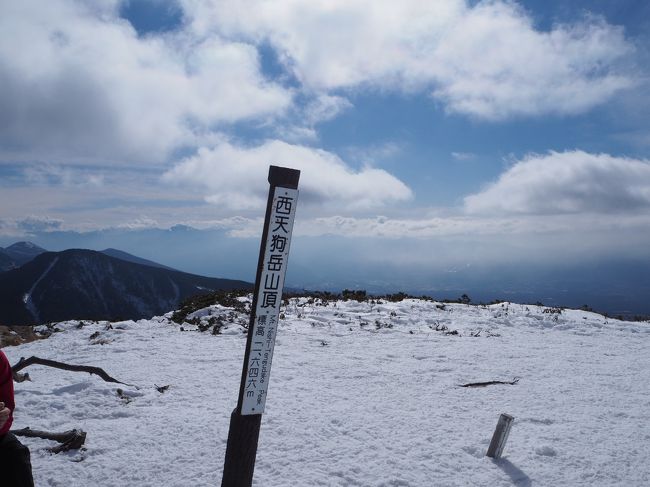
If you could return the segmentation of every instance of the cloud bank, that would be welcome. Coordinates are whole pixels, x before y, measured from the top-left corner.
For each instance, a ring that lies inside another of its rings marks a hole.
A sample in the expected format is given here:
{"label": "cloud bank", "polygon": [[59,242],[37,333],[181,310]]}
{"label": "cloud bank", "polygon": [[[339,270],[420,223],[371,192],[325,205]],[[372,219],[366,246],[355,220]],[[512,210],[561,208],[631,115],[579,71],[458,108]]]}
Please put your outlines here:
{"label": "cloud bank", "polygon": [[537,29],[528,13],[514,2],[497,0],[480,2],[474,6],[464,0],[425,2],[418,0],[387,1],[367,0],[278,0],[271,2],[244,0],[234,5],[228,1],[184,0],[183,4],[191,29],[202,36],[215,31],[227,36],[242,36],[254,43],[268,42],[276,49],[284,66],[303,86],[316,91],[353,90],[359,87],[410,92],[425,91],[441,102],[448,111],[489,120],[500,120],[513,117],[580,113],[602,103],[635,83],[634,75],[621,64],[633,50],[622,30],[594,17],[588,17],[569,25],[555,25],[549,32]]}
{"label": "cloud bank", "polygon": [[260,72],[258,51],[253,45],[223,39],[218,36],[196,37],[182,31],[140,38],[132,25],[119,17],[119,2],[88,3],[62,0],[43,2],[27,0],[3,4],[0,28],[0,143],[5,157],[28,159],[102,160],[112,162],[131,161],[159,163],[176,147],[201,144],[202,136],[222,124],[281,113],[292,103],[292,92],[265,79]]}
{"label": "cloud bank", "polygon": [[[529,14],[513,2],[496,0],[472,4],[463,0],[436,1],[320,0],[230,1],[180,0],[183,20],[175,30],[141,35],[120,14],[121,1],[81,2],[72,0],[4,2],[0,25],[0,158],[7,160],[47,160],[164,163],[180,149],[211,144],[225,128],[239,122],[252,120],[277,123],[277,133],[289,140],[316,139],[315,124],[330,119],[351,106],[346,98],[361,90],[392,91],[432,95],[448,111],[488,120],[501,120],[514,117],[583,113],[635,84],[635,74],[625,63],[633,49],[622,30],[598,18],[587,18],[546,31],[537,30]],[[285,73],[271,78],[263,72],[260,52],[266,45],[274,51]]]}
{"label": "cloud bank", "polygon": [[[141,34],[119,13],[123,1],[26,0],[3,5],[0,21],[0,161],[6,165],[24,163],[24,181],[0,193],[5,215],[16,229],[36,228],[35,220],[17,224],[24,213],[51,215],[54,223],[43,228],[72,228],[81,225],[138,227],[175,224],[190,212],[199,225],[264,207],[268,164],[288,165],[302,169],[301,206],[310,208],[310,220],[299,230],[306,235],[322,234],[422,238],[478,232],[522,232],[545,228],[553,232],[572,227],[572,215],[588,213],[615,215],[649,209],[648,161],[577,151],[528,156],[503,174],[493,185],[464,199],[464,214],[450,217],[368,217],[368,210],[414,201],[414,194],[404,182],[376,165],[382,155],[370,148],[357,156],[365,165],[355,168],[333,152],[300,144],[318,142],[318,125],[354,108],[355,94],[383,95],[388,92],[431,96],[447,112],[492,122],[524,117],[580,114],[606,102],[638,82],[632,63],[635,50],[622,29],[592,16],[541,31],[528,12],[512,1],[420,0],[286,0],[262,1],[178,0],[182,21],[173,31]],[[280,73],[271,73],[262,65],[265,49],[277,56]],[[451,156],[460,161],[475,157],[461,148]],[[248,223],[238,222],[231,230],[248,236]],[[136,166],[149,168],[146,175],[125,171]],[[116,165],[125,169],[117,175],[104,169]],[[541,216],[524,222],[517,215]],[[634,218],[625,225],[646,224]],[[245,130],[257,133],[255,142]]]}
{"label": "cloud bank", "polygon": [[466,197],[464,201],[466,211],[471,214],[519,214],[546,215],[580,213],[624,213],[650,209],[650,161],[612,156],[605,154],[592,154],[577,150],[565,152],[551,152],[545,155],[531,155],[518,162],[499,177],[497,181],[479,193]]}
{"label": "cloud bank", "polygon": [[336,155],[326,151],[274,140],[255,147],[243,147],[224,142],[211,149],[201,148],[197,154],[182,161],[164,175],[163,180],[170,184],[180,184],[205,191],[207,201],[226,208],[241,210],[264,207],[268,190],[266,179],[269,164],[293,167],[302,171],[300,184],[301,204],[319,205],[325,203],[331,208],[367,209],[382,206],[386,204],[410,200],[413,196],[411,190],[401,181],[384,170],[370,167],[354,170]]}

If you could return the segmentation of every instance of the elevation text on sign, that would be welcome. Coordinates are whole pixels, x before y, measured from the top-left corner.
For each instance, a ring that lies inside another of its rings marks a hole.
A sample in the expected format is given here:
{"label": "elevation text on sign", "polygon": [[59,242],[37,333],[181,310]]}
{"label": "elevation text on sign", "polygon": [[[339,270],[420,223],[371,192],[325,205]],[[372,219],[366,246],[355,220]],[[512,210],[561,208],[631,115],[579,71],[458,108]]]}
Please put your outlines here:
{"label": "elevation text on sign", "polygon": [[264,410],[278,322],[287,262],[298,194],[298,190],[281,187],[276,187],[274,192],[268,233],[265,245],[262,271],[255,312],[255,320],[251,331],[252,339],[246,372],[246,380],[241,410],[242,415],[262,414]]}

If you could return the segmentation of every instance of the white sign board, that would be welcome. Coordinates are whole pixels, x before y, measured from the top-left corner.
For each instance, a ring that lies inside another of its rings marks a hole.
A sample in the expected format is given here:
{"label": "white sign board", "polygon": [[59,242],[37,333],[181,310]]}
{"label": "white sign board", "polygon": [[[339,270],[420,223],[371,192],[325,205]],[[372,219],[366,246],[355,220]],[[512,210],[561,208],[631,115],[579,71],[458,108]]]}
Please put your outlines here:
{"label": "white sign board", "polygon": [[249,331],[252,335],[250,352],[247,366],[241,410],[242,415],[262,414],[264,412],[281,303],[284,282],[298,194],[298,190],[281,187],[276,187],[274,193],[268,231],[265,246],[262,270],[255,312],[255,320],[253,326]]}

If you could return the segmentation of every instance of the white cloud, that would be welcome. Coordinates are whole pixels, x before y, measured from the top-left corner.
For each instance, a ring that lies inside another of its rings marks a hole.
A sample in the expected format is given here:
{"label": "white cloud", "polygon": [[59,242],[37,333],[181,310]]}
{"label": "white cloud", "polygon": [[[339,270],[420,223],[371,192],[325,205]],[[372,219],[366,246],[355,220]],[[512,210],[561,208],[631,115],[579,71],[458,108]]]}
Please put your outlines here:
{"label": "white cloud", "polygon": [[266,41],[275,47],[286,68],[307,88],[317,91],[370,87],[408,91],[428,90],[451,111],[491,120],[548,114],[573,114],[586,111],[634,84],[632,74],[618,69],[619,64],[633,50],[621,28],[612,26],[597,18],[588,17],[566,25],[556,25],[549,32],[536,29],[529,15],[513,2],[502,0],[485,1],[471,7],[465,0],[426,2],[419,0],[386,1],[370,0],[277,0],[270,2],[243,0],[236,3],[225,1],[185,0],[184,5],[191,28],[200,35],[217,31],[227,36],[243,36],[254,42]]}
{"label": "white cloud", "polygon": [[483,2],[469,10],[441,41],[434,54],[435,63],[430,72],[438,82],[433,94],[444,102],[449,110],[488,119],[502,119],[518,115],[573,114],[584,112],[634,84],[631,75],[617,71],[617,62],[631,52],[632,46],[625,40],[622,29],[595,18],[588,18],[571,25],[558,25],[548,32],[536,31],[526,13],[510,2]]}
{"label": "white cloud", "polygon": [[[416,239],[443,239],[460,237],[479,240],[487,237],[501,239],[508,239],[513,237],[535,239],[543,235],[556,237],[561,235],[568,239],[589,233],[606,233],[613,235],[621,231],[629,233],[639,231],[638,235],[648,235],[650,231],[650,215],[580,215],[539,215],[522,218],[515,215],[490,217],[479,215],[465,215],[449,214],[445,215],[416,218],[411,217],[387,216],[360,217],[337,215],[333,216],[297,219],[294,232],[298,236],[312,236],[332,235],[350,238]],[[252,226],[253,234],[256,229]]]}
{"label": "white cloud", "polygon": [[31,215],[23,219],[18,220],[14,222],[16,228],[26,232],[37,232],[52,231],[60,229],[63,223],[63,220],[46,216]]}
{"label": "white cloud", "polygon": [[388,1],[364,0],[353,1],[341,0],[279,0],[272,2],[245,0],[238,2],[189,0],[183,2],[193,29],[199,33],[211,32],[216,28],[227,35],[245,35],[259,42],[267,39],[277,49],[282,61],[304,85],[317,90],[327,90],[370,83],[398,82],[403,77],[406,65],[412,61],[419,51],[426,51],[450,22],[465,10],[464,1],[422,2],[418,0]]}
{"label": "white cloud", "polygon": [[364,209],[412,199],[412,192],[403,182],[383,170],[369,167],[356,171],[349,167],[336,155],[326,151],[274,140],[258,146],[249,148],[223,143],[212,149],[202,148],[197,154],[182,161],[164,175],[163,180],[169,183],[180,184],[205,192],[207,200],[218,205],[241,210],[264,207],[268,190],[266,176],[270,164],[296,168],[302,171],[300,180],[301,204],[318,203],[326,204],[331,208],[346,207],[356,209]]}
{"label": "white cloud", "polygon": [[118,16],[118,2],[88,3],[69,0],[51,0],[46,2],[26,1],[4,3],[0,20],[0,136],[1,156],[22,160],[41,159],[132,161],[160,163],[173,148],[195,143],[202,134],[211,132],[219,124],[283,113],[291,103],[292,92],[264,79],[260,72],[256,46],[212,36],[196,37],[182,31],[154,36],[139,37],[130,24]]}
{"label": "white cloud", "polygon": [[597,213],[618,213],[650,209],[650,161],[612,156],[605,154],[592,154],[581,151],[554,152],[544,155],[531,155],[520,161],[503,173],[497,181],[481,192],[465,198],[465,210],[471,214],[532,214]]}
{"label": "white cloud", "polygon": [[351,146],[345,150],[346,158],[358,164],[375,164],[381,161],[390,161],[391,159],[395,160],[398,156],[403,155],[405,145],[392,141],[388,141],[380,144],[360,146]]}
{"label": "white cloud", "polygon": [[104,186],[105,180],[105,175],[100,172],[81,168],[48,163],[44,164],[25,164],[22,172],[27,183],[34,186],[62,186],[70,189],[91,187],[98,188]]}
{"label": "white cloud", "polygon": [[347,109],[352,107],[350,101],[340,96],[322,94],[318,94],[306,105],[304,112],[307,123],[313,126],[317,123],[331,120]]}
{"label": "white cloud", "polygon": [[154,229],[162,227],[157,220],[144,216],[138,218],[118,224],[115,228],[119,229],[128,230],[135,230]]}
{"label": "white cloud", "polygon": [[[580,113],[608,99],[634,83],[633,76],[620,65],[633,50],[621,29],[591,17],[544,32],[536,30],[529,16],[512,2],[497,0],[471,5],[465,0],[426,2],[419,0],[301,0],[179,1],[184,21],[176,31],[140,36],[119,14],[120,1],[82,2],[73,0],[25,1],[3,3],[0,31],[0,161],[163,163],[178,148],[197,147],[216,137],[226,124],[254,119],[267,127],[278,126],[276,133],[292,141],[317,140],[316,124],[334,118],[351,106],[346,97],[365,89],[431,93],[450,111],[492,120],[520,116]],[[270,44],[293,77],[291,88],[268,80],[262,75],[258,46]]]}
{"label": "white cloud", "polygon": [[452,152],[451,155],[455,160],[460,161],[466,161],[471,160],[476,158],[476,154],[468,152]]}
{"label": "white cloud", "polygon": [[288,125],[280,123],[274,125],[276,135],[286,141],[298,143],[307,141],[312,142],[318,139],[316,125],[336,118],[342,112],[349,109],[353,106],[350,101],[343,97],[321,93],[317,93],[311,95],[309,100],[303,105],[298,105],[294,106],[292,112],[292,116],[288,117],[289,121]]}

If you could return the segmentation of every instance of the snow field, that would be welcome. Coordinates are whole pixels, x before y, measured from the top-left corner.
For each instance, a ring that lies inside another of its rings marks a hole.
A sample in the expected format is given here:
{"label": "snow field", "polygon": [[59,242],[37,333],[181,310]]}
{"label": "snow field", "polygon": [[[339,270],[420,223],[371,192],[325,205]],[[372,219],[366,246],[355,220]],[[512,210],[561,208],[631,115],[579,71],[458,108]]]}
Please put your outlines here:
{"label": "snow field", "polygon": [[[415,300],[376,303],[344,301],[323,305],[302,297],[284,307],[272,367],[267,407],[262,422],[254,484],[261,486],[473,486],[646,485],[650,483],[650,427],[646,418],[650,400],[650,324],[621,322],[592,313],[503,303],[484,307]],[[111,376],[137,387],[109,384],[94,376],[37,366],[27,368],[34,381],[16,384],[16,428],[26,427],[55,431],[82,427],[88,434],[85,450],[51,456],[45,449],[51,442],[24,438],[31,449],[36,484],[55,486],[122,485],[219,486],[230,415],[236,403],[245,343],[241,322],[248,323],[244,313],[234,313],[218,335],[197,331],[197,325],[171,323],[168,316],[138,322],[96,323],[65,322],[49,339],[4,349],[11,362],[33,355],[71,363],[102,366]],[[516,417],[501,461],[484,457],[500,412]],[[511,379],[519,377],[517,385],[495,385],[482,388],[460,388],[461,383]],[[234,312],[217,305],[190,315],[206,323],[211,317]],[[165,393],[159,393],[153,385],[171,385]]]}

